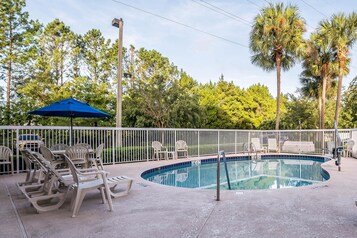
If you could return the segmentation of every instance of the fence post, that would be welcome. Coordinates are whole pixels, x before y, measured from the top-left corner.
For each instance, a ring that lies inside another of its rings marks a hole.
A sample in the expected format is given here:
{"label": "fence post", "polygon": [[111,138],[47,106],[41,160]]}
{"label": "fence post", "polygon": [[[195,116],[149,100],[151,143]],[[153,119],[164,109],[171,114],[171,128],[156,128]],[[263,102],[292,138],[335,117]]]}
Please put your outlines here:
{"label": "fence post", "polygon": [[114,164],[115,159],[115,131],[113,127],[112,132],[112,162],[114,166],[115,162]]}
{"label": "fence post", "polygon": [[147,161],[149,161],[149,138],[148,134],[149,132],[150,131],[146,130],[146,140],[147,154],[146,152],[147,156]]}
{"label": "fence post", "polygon": [[237,131],[235,131],[235,148],[234,151],[235,149],[235,154],[237,154]]}
{"label": "fence post", "polygon": [[197,131],[198,133],[197,132],[198,136],[198,141],[197,139],[198,143],[198,147],[197,145],[198,151],[198,157],[200,157],[200,131]]}
{"label": "fence post", "polygon": [[216,200],[219,201],[220,201],[220,155],[218,152],[217,157],[217,181],[216,188],[217,196]]}
{"label": "fence post", "polygon": [[219,130],[217,134],[218,138],[218,141],[217,139],[218,142],[217,141],[218,144],[218,151],[220,151],[220,131]]}
{"label": "fence post", "polygon": [[16,132],[16,145],[15,143],[16,151],[16,159],[17,157],[16,161],[17,169],[17,173],[19,173],[19,149],[17,145],[17,141],[19,137],[19,130],[17,127]]}
{"label": "fence post", "polygon": [[325,132],[323,129],[322,134],[322,148],[321,152],[322,150],[322,155],[326,154],[325,153],[325,147],[324,149],[325,145],[325,135],[324,137]]}

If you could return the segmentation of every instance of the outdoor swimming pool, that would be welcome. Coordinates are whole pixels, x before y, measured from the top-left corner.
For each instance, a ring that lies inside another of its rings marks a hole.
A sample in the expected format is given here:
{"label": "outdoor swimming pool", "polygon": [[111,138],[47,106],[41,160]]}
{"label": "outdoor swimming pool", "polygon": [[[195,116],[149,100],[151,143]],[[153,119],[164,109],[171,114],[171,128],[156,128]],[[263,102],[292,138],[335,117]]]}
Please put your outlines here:
{"label": "outdoor swimming pool", "polygon": [[[256,161],[252,161],[247,156],[227,158],[228,173],[232,190],[280,189],[284,188],[305,186],[313,184],[329,179],[328,173],[321,168],[321,163],[325,162],[327,159],[323,157],[311,156],[283,155],[262,155],[260,159]],[[141,176],[145,179],[152,182],[170,186],[190,188],[216,189],[216,177],[217,169],[216,158],[184,162],[152,169],[144,172]],[[227,190],[228,188],[227,178],[223,162],[221,162],[220,188]]]}

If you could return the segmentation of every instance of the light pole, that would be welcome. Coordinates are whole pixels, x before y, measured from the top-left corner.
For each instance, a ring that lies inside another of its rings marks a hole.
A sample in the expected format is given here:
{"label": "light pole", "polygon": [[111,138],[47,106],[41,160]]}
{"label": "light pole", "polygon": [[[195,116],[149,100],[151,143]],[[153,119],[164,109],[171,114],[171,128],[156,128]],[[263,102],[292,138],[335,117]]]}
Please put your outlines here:
{"label": "light pole", "polygon": [[117,79],[117,102],[116,113],[117,111],[116,120],[116,127],[122,127],[122,57],[123,59],[122,53],[123,33],[123,22],[122,18],[119,19],[115,18],[112,21],[112,26],[120,28],[119,29],[118,54],[118,58]]}

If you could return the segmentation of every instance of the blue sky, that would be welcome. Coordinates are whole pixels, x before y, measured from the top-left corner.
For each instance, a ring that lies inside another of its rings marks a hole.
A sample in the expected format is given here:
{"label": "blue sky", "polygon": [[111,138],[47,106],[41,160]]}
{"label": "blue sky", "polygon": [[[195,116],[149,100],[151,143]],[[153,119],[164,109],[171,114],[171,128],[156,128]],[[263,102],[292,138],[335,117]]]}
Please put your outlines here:
{"label": "blue sky", "polygon": [[[246,22],[251,22],[263,6],[267,6],[269,2],[279,2],[270,0],[203,0],[209,3],[237,16],[239,20],[225,16],[200,5],[205,3],[198,0],[99,0],[28,0],[25,10],[29,12],[31,19],[36,19],[45,24],[57,18],[69,25],[74,32],[83,34],[93,28],[100,29],[105,37],[113,40],[118,38],[118,29],[111,26],[112,18],[124,18],[124,46],[127,47],[131,44],[138,48],[142,47],[157,50],[199,82],[217,81],[222,72],[227,81],[233,81],[235,85],[245,88],[257,83],[268,86],[271,93],[276,96],[276,72],[266,72],[250,63],[249,40],[250,25]],[[339,12],[349,13],[357,9],[357,0],[297,0],[295,1],[278,1],[286,3],[291,3],[298,6],[302,16],[308,24],[306,36],[307,38],[317,25],[319,21]],[[299,86],[299,75],[302,68],[298,65],[289,71],[282,73],[282,93],[294,93]],[[218,36],[237,43],[231,43],[151,15],[124,5],[117,2],[124,3]],[[352,51],[352,65],[350,73],[344,80],[344,87],[347,88],[349,83],[357,74],[357,44]]]}

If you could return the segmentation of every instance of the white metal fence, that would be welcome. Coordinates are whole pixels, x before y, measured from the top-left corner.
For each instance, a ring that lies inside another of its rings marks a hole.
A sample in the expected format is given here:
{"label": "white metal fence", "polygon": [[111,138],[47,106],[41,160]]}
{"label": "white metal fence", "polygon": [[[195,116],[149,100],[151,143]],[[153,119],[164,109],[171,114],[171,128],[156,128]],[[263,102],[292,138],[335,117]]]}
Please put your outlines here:
{"label": "white metal fence", "polygon": [[[22,126],[0,126],[0,144],[11,148],[14,154],[14,167],[17,172],[23,171],[25,168],[17,145],[19,136],[25,134],[34,134],[40,136],[45,146],[50,147],[55,144],[61,143],[65,144],[78,143],[88,143],[95,149],[99,144],[104,143],[105,147],[103,154],[103,162],[106,164],[112,164],[132,162],[148,161],[152,159],[152,152],[151,143],[154,141],[160,141],[170,151],[174,151],[175,143],[178,140],[183,140],[187,142],[189,156],[194,157],[212,155],[216,155],[218,151],[224,150],[226,154],[235,154],[240,153],[245,150],[245,145],[249,144],[251,138],[260,138],[261,145],[266,147],[268,138],[278,138],[280,145],[286,140],[293,141],[306,141],[313,142],[315,147],[313,154],[322,154],[326,153],[326,145],[328,141],[333,141],[335,130],[282,130],[278,131],[250,130],[188,129],[134,128],[114,128],[92,127],[73,127],[73,139],[68,127]],[[351,129],[338,130],[342,140],[351,138]],[[5,173],[5,167],[0,167],[0,173]]]}

